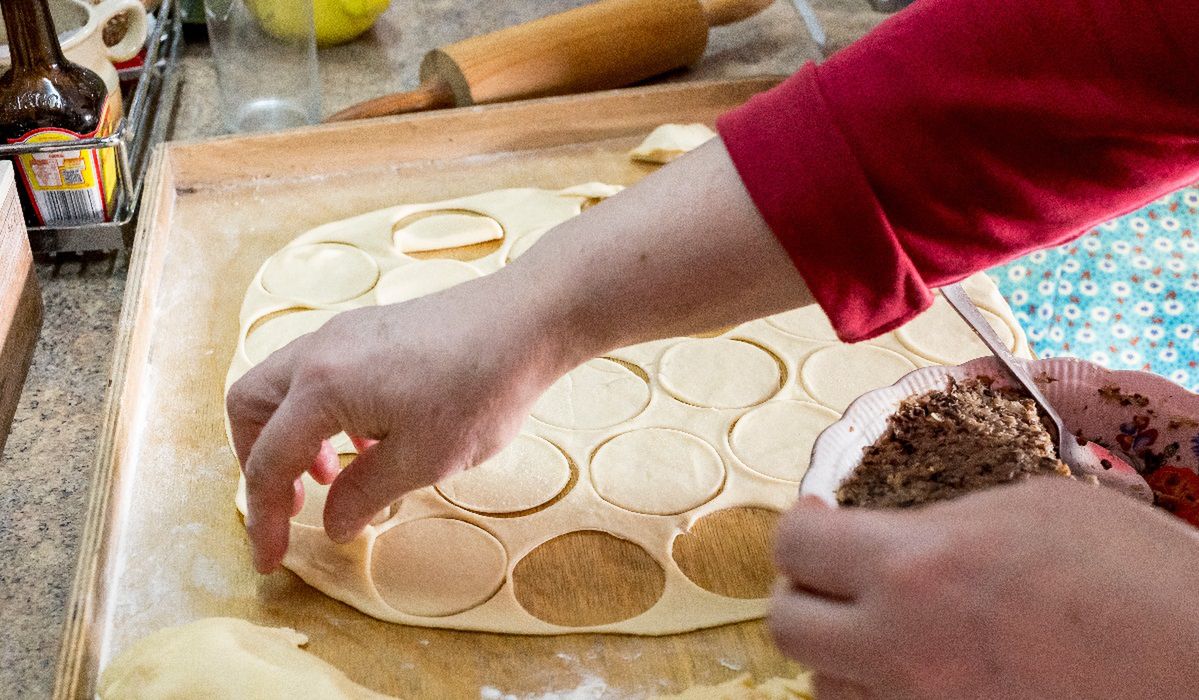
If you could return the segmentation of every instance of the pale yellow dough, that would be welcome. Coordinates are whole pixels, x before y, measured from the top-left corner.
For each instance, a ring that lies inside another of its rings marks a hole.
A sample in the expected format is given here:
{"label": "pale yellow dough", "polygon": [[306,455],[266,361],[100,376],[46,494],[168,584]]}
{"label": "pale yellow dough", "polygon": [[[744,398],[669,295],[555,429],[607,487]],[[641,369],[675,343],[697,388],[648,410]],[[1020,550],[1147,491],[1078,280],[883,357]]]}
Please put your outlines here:
{"label": "pale yellow dough", "polygon": [[[762,617],[768,600],[724,597],[691,582],[672,557],[672,543],[703,517],[731,508],[785,510],[794,502],[813,439],[859,393],[890,384],[911,369],[934,363],[927,355],[976,352],[955,321],[935,309],[908,333],[893,333],[857,346],[840,345],[820,309],[810,307],[739,325],[714,338],[670,338],[619,349],[581,365],[553,384],[535,405],[512,446],[476,468],[410,494],[383,512],[351,543],[336,545],[323,532],[321,511],[328,488],[304,476],[305,506],[291,524],[291,547],[282,563],[314,587],[379,619],[404,624],[523,634],[610,633],[667,634]],[[406,204],[319,226],[299,236],[270,259],[248,288],[240,314],[241,339],[227,378],[230,384],[276,349],[345,310],[410,299],[494,272],[533,246],[544,233],[621,189],[598,182],[555,191],[529,188],[494,191],[441,202]],[[528,554],[554,539],[579,531],[595,531],[623,540],[657,564],[665,575],[658,603],[625,619],[587,626],[570,626],[539,619],[519,604],[512,572]],[[993,284],[982,276],[966,280],[967,292],[1009,326],[1017,353],[1028,357],[1028,346]],[[418,259],[408,252],[498,240],[490,252],[469,261]],[[343,260],[349,268],[279,280],[275,266],[308,259]],[[354,451],[344,435],[333,440],[340,452]],[[239,487],[238,507],[244,512],[244,491]]]}
{"label": "pale yellow dough", "polygon": [[678,694],[665,696],[658,696],[653,700],[817,700],[811,681],[811,673],[804,672],[793,678],[774,677],[761,682],[755,682],[749,673],[718,685],[691,687]]}
{"label": "pale yellow dough", "polygon": [[621,434],[600,446],[591,460],[591,477],[597,493],[609,503],[634,512],[655,515],[672,515],[696,508],[712,498],[723,483],[724,469],[720,456],[712,446],[697,437],[678,430],[655,428],[646,428]]}
{"label": "pale yellow dough", "polygon": [[716,136],[715,131],[703,124],[665,124],[654,129],[639,146],[629,153],[629,157],[635,161],[659,164],[665,164],[696,148]]}
{"label": "pale yellow dough", "polygon": [[307,643],[307,636],[288,628],[266,628],[236,618],[207,618],[179,626],[160,630],[134,643],[107,666],[101,676],[97,693],[101,700],[384,700],[388,697],[356,684],[331,664],[299,648]]}

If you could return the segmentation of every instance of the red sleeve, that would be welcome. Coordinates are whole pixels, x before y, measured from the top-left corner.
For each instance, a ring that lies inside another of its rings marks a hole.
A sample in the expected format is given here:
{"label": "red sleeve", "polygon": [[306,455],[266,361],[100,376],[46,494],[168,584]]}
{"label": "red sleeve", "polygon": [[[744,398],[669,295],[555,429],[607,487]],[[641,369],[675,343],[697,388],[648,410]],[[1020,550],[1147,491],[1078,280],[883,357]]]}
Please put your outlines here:
{"label": "red sleeve", "polygon": [[808,65],[781,85],[720,118],[718,129],[748,190],[844,341],[860,341],[898,327],[931,304],[930,290],[1031,251],[1066,241],[1097,223],[1130,210],[1199,178],[1199,3],[1190,0],[1005,0],[998,2],[920,0],[820,66]]}

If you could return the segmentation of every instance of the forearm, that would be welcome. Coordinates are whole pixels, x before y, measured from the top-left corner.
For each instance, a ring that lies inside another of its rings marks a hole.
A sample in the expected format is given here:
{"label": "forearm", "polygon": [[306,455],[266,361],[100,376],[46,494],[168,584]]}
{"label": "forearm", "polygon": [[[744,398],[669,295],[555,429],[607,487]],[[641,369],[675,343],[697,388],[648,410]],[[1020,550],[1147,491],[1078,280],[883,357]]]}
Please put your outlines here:
{"label": "forearm", "polygon": [[1008,0],[990,3],[967,0],[921,0],[820,66],[807,66],[781,86],[720,119],[719,130],[753,198],[844,340],[863,340],[901,325],[931,303],[930,290],[1032,251],[1065,242],[1099,222],[1134,209],[1164,193],[1199,178],[1199,52],[1190,38],[1199,28],[1199,11],[1191,0]]}
{"label": "forearm", "polygon": [[551,231],[505,271],[510,289],[538,311],[545,325],[570,338],[570,352],[576,362],[617,347],[659,338],[714,330],[813,302],[803,279],[751,201],[719,139],[715,140],[656,172],[638,184]]}

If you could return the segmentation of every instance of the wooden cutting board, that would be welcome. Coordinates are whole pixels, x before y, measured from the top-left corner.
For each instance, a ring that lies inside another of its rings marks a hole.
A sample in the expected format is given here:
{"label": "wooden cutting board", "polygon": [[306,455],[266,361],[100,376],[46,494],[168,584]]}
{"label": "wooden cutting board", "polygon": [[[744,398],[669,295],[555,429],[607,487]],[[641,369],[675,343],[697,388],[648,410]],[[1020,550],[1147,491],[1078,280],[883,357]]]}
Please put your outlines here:
{"label": "wooden cutting board", "polygon": [[58,671],[57,698],[91,698],[100,667],[131,642],[155,630],[207,616],[230,615],[267,625],[294,627],[311,637],[309,649],[369,688],[404,698],[555,697],[639,697],[727,680],[747,671],[762,679],[798,670],[775,651],[761,620],[660,638],[607,635],[526,637],[409,627],[380,622],[317,592],[286,571],[262,578],[252,571],[243,527],[233,505],[238,468],[226,442],[223,421],[223,381],[238,335],[238,311],[246,286],[264,260],[296,235],[316,225],[403,202],[434,201],[507,186],[560,188],[592,180],[631,185],[654,168],[630,162],[625,154],[654,127],[665,122],[713,122],[719,114],[778,82],[773,78],[654,87],[326,126],[286,133],[170,145],[156,153],[146,191],[120,328],[108,408]]}
{"label": "wooden cutting board", "polygon": [[43,318],[43,305],[14,179],[11,163],[3,160],[0,164],[0,452],[2,452],[32,357]]}

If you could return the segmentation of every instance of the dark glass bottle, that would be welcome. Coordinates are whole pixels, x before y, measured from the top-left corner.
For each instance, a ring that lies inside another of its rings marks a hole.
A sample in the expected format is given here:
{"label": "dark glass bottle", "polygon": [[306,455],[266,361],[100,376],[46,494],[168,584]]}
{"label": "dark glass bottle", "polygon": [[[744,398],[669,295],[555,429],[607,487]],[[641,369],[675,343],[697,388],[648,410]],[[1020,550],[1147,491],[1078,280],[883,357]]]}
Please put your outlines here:
{"label": "dark glass bottle", "polygon": [[[0,77],[0,139],[5,143],[51,143],[111,134],[120,117],[120,95],[109,93],[105,84],[95,72],[65,59],[45,0],[2,0],[0,4],[9,42],[11,68]],[[115,163],[110,148],[97,151],[67,151],[51,154],[20,155],[14,158],[14,168],[23,185],[20,192],[27,223],[37,225],[109,220],[115,186]]]}

